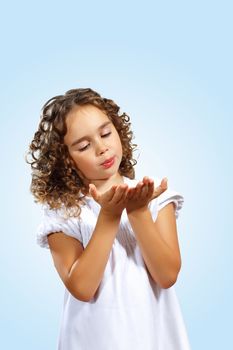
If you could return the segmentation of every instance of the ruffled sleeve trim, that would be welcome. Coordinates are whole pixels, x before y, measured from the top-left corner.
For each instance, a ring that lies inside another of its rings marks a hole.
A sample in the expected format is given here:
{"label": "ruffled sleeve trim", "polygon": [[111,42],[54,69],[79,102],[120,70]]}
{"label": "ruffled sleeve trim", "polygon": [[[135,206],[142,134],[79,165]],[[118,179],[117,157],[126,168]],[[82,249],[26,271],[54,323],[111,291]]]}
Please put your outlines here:
{"label": "ruffled sleeve trim", "polygon": [[[172,202],[175,204],[175,215],[176,219],[178,219],[180,211],[183,206],[184,200],[184,198],[179,192],[175,191],[169,187],[168,187],[166,191],[165,191],[159,196],[150,203],[150,207],[152,214],[153,220],[155,221],[157,217],[159,210],[160,210],[168,204]],[[161,179],[156,178],[154,182],[156,187],[157,186],[161,183]]]}
{"label": "ruffled sleeve trim", "polygon": [[163,207],[172,202],[175,204],[175,214],[177,220],[179,216],[179,213],[182,207],[184,202],[184,197],[176,191],[168,189],[158,197],[158,211],[162,209]]}
{"label": "ruffled sleeve trim", "polygon": [[65,218],[61,214],[60,210],[55,210],[49,209],[48,205],[43,205],[43,219],[42,223],[38,226],[36,238],[36,242],[40,247],[49,249],[48,241],[47,236],[50,233],[58,232],[62,232],[68,235],[77,239],[82,243],[83,239],[80,231],[80,227],[78,218]]}

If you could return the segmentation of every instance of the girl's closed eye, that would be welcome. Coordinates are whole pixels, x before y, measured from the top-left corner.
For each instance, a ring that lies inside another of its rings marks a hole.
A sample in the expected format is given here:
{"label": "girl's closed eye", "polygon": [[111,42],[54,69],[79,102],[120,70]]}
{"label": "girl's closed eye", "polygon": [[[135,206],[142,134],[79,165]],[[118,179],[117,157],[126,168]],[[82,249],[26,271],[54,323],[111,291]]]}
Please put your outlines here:
{"label": "girl's closed eye", "polygon": [[78,150],[81,151],[81,152],[85,150],[86,150],[89,145],[86,145],[86,146]]}
{"label": "girl's closed eye", "polygon": [[[83,151],[87,149],[90,144],[87,144],[87,145],[80,149],[78,150],[82,152]],[[101,135],[101,137],[108,137],[111,133],[112,132],[108,132],[108,133]]]}
{"label": "girl's closed eye", "polygon": [[107,133],[103,135],[102,136],[102,137],[106,137],[110,135],[112,133],[110,132]]}

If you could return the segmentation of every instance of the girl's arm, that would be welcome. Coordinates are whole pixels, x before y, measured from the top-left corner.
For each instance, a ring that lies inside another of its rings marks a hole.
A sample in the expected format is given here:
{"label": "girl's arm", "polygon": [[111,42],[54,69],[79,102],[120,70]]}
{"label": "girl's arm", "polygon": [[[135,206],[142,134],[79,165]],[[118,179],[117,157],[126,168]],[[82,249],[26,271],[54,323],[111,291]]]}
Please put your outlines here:
{"label": "girl's arm", "polygon": [[93,298],[97,290],[102,279],[103,275],[117,231],[120,221],[120,216],[116,217],[107,215],[100,210],[100,214],[99,214],[95,229],[89,242],[82,254],[81,257],[74,262],[68,274],[67,287],[75,297],[83,301],[88,301]]}
{"label": "girl's arm", "polygon": [[149,209],[142,211],[138,210],[137,213],[132,213],[128,215],[129,220],[134,231],[146,265],[154,281],[159,284],[163,288],[169,288],[176,282],[181,266],[181,259],[178,241],[175,214],[173,203],[169,203],[164,208],[159,211],[156,221],[154,222]]}
{"label": "girl's arm", "polygon": [[128,197],[128,201],[126,208],[129,220],[136,237],[146,265],[153,279],[157,283],[163,288],[169,288],[175,283],[181,267],[181,259],[177,234],[176,221],[174,208],[172,203],[168,204],[162,209],[159,212],[156,221],[154,222],[149,208],[148,207],[149,200],[157,197],[167,189],[167,178],[163,179],[158,187],[154,189],[154,181],[148,177],[144,177],[142,182],[139,182],[136,187],[129,190]]}
{"label": "girl's arm", "polygon": [[114,186],[111,190],[107,191],[103,196],[94,191],[94,196],[98,195],[98,199],[101,204],[100,212],[91,238],[85,249],[81,249],[82,245],[74,238],[69,237],[62,233],[53,234],[48,236],[48,240],[51,252],[54,260],[54,264],[66,287],[74,297],[82,301],[88,301],[93,298],[98,288],[102,278],[119,225],[122,212],[125,206],[124,200],[127,194],[127,185],[121,185],[118,187]]}

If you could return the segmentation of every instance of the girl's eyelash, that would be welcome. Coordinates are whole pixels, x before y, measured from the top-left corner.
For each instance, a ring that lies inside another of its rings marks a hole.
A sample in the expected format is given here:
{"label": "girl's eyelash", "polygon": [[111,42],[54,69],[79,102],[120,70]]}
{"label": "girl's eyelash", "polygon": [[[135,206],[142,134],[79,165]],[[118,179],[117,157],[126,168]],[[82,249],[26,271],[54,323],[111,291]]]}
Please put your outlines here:
{"label": "girl's eyelash", "polygon": [[[83,151],[86,150],[89,145],[89,144],[84,147],[80,149],[79,150],[79,151]],[[108,133],[107,133],[101,136],[102,137],[106,137],[110,135],[112,133],[110,132]]]}
{"label": "girl's eyelash", "polygon": [[81,150],[81,152],[85,150],[88,146],[88,145],[83,148],[79,149],[80,152]]}
{"label": "girl's eyelash", "polygon": [[101,136],[104,137],[108,136],[112,133],[110,131],[109,133],[107,133]]}

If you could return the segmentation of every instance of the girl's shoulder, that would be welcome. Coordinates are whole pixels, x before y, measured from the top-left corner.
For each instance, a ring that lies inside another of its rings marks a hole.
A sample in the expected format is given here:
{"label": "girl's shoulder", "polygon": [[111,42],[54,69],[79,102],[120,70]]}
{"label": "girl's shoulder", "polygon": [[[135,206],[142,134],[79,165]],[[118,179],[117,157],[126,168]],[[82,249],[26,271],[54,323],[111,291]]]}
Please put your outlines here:
{"label": "girl's shoulder", "polygon": [[48,234],[56,232],[62,232],[67,235],[77,239],[85,246],[87,238],[86,238],[87,234],[84,232],[82,223],[89,223],[93,222],[91,212],[86,206],[82,207],[79,215],[72,215],[71,211],[67,212],[67,208],[64,206],[58,209],[53,209],[47,204],[42,204],[42,217],[41,222],[38,226],[37,231],[37,243],[42,247],[50,248],[49,247],[47,238]]}
{"label": "girl's shoulder", "polygon": [[77,216],[78,210],[76,207],[73,207],[67,208],[63,203],[60,208],[51,208],[48,203],[43,203],[41,206],[42,211],[44,216],[55,219],[66,220],[73,219],[80,220],[84,213],[86,213],[89,209],[89,204],[88,206],[89,200],[85,199],[83,204],[80,204],[79,216],[78,214]]}

